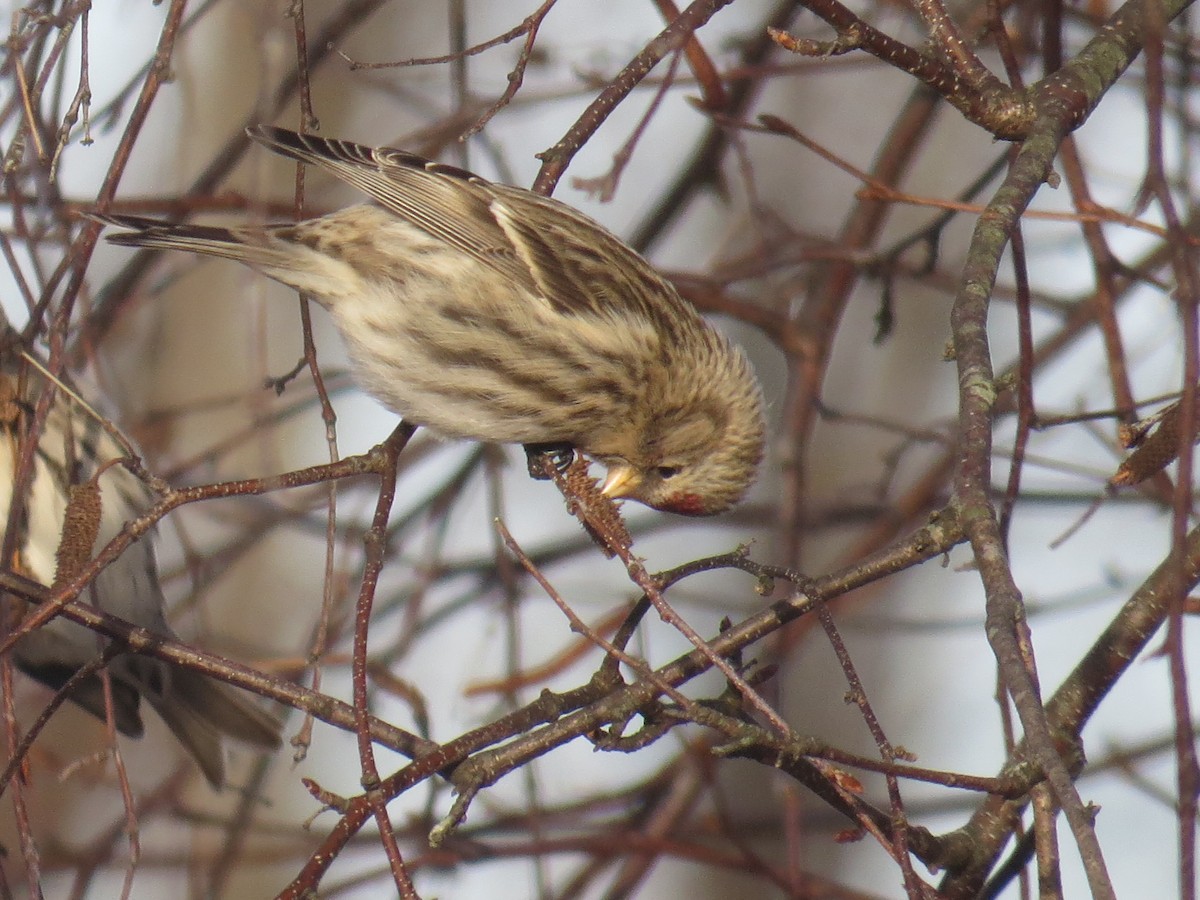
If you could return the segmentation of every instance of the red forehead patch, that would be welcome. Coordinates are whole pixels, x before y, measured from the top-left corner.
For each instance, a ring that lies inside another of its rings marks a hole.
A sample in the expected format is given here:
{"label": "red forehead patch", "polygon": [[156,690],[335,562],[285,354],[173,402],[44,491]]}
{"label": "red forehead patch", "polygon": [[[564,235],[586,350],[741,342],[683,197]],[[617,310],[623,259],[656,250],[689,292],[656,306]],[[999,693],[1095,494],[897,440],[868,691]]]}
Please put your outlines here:
{"label": "red forehead patch", "polygon": [[707,509],[702,497],[696,494],[689,493],[672,495],[661,505],[662,510],[678,514],[693,516],[700,516],[708,514]]}

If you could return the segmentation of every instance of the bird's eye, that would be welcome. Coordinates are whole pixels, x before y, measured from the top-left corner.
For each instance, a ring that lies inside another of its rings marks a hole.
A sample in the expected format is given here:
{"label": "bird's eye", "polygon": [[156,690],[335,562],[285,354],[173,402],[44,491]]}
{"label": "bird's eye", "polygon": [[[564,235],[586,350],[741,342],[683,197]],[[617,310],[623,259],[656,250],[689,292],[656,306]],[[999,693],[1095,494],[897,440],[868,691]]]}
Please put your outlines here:
{"label": "bird's eye", "polygon": [[660,466],[656,468],[656,474],[661,478],[665,480],[674,477],[681,471],[680,467],[672,466]]}

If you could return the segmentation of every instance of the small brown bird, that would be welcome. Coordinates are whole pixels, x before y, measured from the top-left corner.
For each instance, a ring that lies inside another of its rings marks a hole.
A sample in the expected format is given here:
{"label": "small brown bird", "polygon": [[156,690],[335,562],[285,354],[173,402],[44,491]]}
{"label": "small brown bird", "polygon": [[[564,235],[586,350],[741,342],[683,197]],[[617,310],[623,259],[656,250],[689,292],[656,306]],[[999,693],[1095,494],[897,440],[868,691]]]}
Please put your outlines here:
{"label": "small brown bird", "polygon": [[[6,531],[15,528],[14,553],[9,565],[14,571],[47,586],[54,583],[64,557],[60,551],[71,488],[96,480],[100,514],[90,522],[94,545],[72,548],[82,565],[152,504],[146,485],[116,461],[127,454],[91,413],[59,388],[39,435],[30,428],[43,375],[7,363],[0,372],[0,521]],[[144,733],[139,701],[146,699],[195,759],[212,786],[222,787],[225,781],[224,736],[262,748],[279,748],[281,724],[242,693],[191,670],[177,668],[153,657],[127,653],[115,656],[107,665],[116,729],[127,736],[139,737]],[[175,635],[164,617],[164,600],[150,536],[131,545],[120,557],[100,572],[80,599],[128,622],[173,639]],[[98,658],[108,641],[89,629],[59,615],[18,640],[11,651],[19,669],[57,691],[82,667]],[[106,719],[104,688],[100,675],[90,675],[73,688],[70,699],[94,716]],[[23,502],[15,515],[11,507],[17,469],[29,441],[35,441],[32,468]]]}
{"label": "small brown bird", "polygon": [[719,514],[741,499],[754,477],[763,452],[764,421],[760,388],[744,356],[700,317],[642,257],[590,218],[559,202],[402,152],[260,126],[249,130],[251,138],[286,156],[321,167],[370,196],[374,201],[300,223],[222,228],[99,214],[95,219],[133,230],[108,237],[114,244],[185,250],[238,260],[312,297],[328,310],[348,347],[356,379],[367,392],[409,421],[449,437],[526,445],[526,450],[573,448],[605,464],[608,473],[602,489],[608,497],[632,499],[658,509],[690,515]]}

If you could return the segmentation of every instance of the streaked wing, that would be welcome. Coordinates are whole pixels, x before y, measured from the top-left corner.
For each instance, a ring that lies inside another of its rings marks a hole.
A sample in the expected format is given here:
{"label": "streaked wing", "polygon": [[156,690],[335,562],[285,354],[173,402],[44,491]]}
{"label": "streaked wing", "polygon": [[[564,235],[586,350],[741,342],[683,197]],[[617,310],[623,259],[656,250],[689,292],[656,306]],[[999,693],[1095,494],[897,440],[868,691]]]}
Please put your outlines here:
{"label": "streaked wing", "polygon": [[522,257],[541,294],[564,313],[610,316],[614,310],[637,313],[655,324],[661,334],[671,335],[681,320],[693,320],[697,315],[641,256],[593,220],[565,204],[514,186],[487,184],[496,200],[491,209]]}
{"label": "streaked wing", "polygon": [[488,184],[465,170],[432,162],[412,154],[389,148],[374,148],[344,140],[327,139],[262,124],[247,130],[253,139],[284,156],[322,168],[371,197],[399,217],[486,264],[531,291],[537,286],[507,235],[490,211],[491,197]]}
{"label": "streaked wing", "polygon": [[[520,188],[490,183],[462,169],[429,161],[398,149],[369,147],[349,141],[320,138],[270,126],[258,126],[247,131],[252,138],[285,156],[324,168],[342,180],[364,192],[393,213],[487,265],[548,302],[562,314],[609,316],[617,309],[637,312],[663,328],[663,303],[688,320],[695,315],[641,257],[597,223],[567,205]],[[667,316],[667,334],[674,327]]]}

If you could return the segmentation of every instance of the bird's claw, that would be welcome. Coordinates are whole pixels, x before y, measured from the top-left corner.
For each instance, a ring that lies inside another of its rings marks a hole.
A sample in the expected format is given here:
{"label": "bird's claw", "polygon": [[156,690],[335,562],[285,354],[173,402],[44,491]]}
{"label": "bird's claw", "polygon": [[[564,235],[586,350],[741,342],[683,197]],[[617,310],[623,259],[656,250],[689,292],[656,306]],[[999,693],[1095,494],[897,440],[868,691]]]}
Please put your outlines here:
{"label": "bird's claw", "polygon": [[542,444],[525,444],[524,449],[526,453],[528,470],[530,477],[536,480],[548,480],[552,478],[551,467],[561,474],[567,471],[574,459],[575,452],[571,445],[564,443],[546,443]]}

